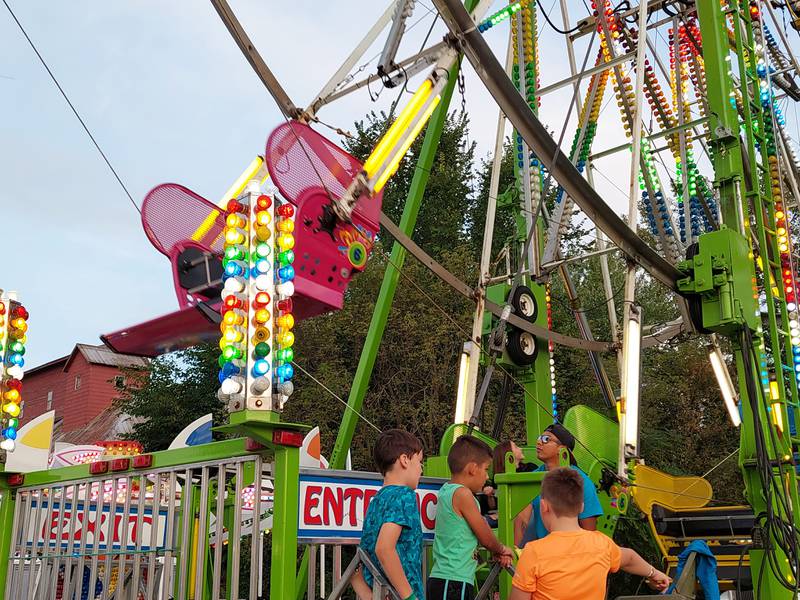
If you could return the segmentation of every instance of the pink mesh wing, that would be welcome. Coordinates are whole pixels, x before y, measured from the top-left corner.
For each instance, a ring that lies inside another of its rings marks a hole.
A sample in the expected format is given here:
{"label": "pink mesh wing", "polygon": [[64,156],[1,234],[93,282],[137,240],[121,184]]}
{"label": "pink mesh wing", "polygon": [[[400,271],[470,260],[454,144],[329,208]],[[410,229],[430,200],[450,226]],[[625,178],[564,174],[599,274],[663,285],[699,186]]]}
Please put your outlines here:
{"label": "pink mesh wing", "polygon": [[[265,157],[270,176],[284,197],[295,204],[302,193],[312,188],[320,188],[334,198],[340,198],[363,167],[359,161],[305,124],[295,121],[290,121],[279,126],[269,136],[266,144]],[[361,197],[353,210],[374,233],[378,230],[382,196],[381,192],[372,197]]]}
{"label": "pink mesh wing", "polygon": [[210,214],[216,214],[209,229],[196,241],[197,245],[218,254],[222,252],[223,244],[221,233],[225,225],[224,216],[217,206],[187,188],[177,184],[169,183],[156,186],[145,196],[142,206],[142,223],[147,236],[158,251],[169,257],[176,246],[187,240],[191,240],[194,233],[206,220]]}

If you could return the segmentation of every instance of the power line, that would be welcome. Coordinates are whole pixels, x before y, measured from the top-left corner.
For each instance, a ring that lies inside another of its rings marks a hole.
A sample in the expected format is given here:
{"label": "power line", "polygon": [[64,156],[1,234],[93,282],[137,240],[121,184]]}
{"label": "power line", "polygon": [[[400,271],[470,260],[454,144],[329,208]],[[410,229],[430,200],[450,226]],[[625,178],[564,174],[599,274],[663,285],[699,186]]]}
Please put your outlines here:
{"label": "power line", "polygon": [[31,47],[48,74],[79,122],[106,164],[138,213],[141,214],[141,211],[134,199],[117,172],[100,146],[62,87],[32,40],[6,0],[2,1],[13,19]]}

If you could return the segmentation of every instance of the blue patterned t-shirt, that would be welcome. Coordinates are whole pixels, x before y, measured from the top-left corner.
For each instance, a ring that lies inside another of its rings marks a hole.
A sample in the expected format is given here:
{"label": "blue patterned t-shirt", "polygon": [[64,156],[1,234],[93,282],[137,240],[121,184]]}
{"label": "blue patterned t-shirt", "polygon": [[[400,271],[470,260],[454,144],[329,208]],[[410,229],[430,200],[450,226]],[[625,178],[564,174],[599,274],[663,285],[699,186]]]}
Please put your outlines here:
{"label": "blue patterned t-shirt", "polygon": [[[380,569],[380,563],[375,552],[375,548],[380,530],[385,523],[394,523],[401,526],[402,530],[397,542],[396,549],[406,577],[417,598],[421,599],[425,598],[421,575],[423,538],[415,491],[406,486],[391,485],[382,487],[369,503],[362,530],[361,540],[359,545],[368,555],[376,566]],[[373,577],[366,568],[363,573],[367,583],[372,587]]]}

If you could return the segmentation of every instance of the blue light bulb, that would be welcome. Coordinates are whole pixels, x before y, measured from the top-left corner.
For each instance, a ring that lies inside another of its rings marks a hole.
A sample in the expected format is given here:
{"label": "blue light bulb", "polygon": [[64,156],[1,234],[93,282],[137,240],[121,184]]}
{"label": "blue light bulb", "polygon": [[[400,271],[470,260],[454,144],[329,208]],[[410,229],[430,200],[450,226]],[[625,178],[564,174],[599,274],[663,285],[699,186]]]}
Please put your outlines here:
{"label": "blue light bulb", "polygon": [[17,435],[17,433],[16,429],[10,427],[5,429],[2,432],[3,436],[7,438],[12,440],[16,439]]}
{"label": "blue light bulb", "polygon": [[252,371],[254,376],[259,377],[269,373],[270,365],[268,361],[261,359],[254,362]]}
{"label": "blue light bulb", "polygon": [[255,268],[258,273],[263,274],[269,272],[271,265],[271,261],[264,259],[259,259],[255,264]]}
{"label": "blue light bulb", "polygon": [[290,265],[282,267],[278,270],[278,275],[282,281],[290,281],[294,279],[295,273],[294,268]]}

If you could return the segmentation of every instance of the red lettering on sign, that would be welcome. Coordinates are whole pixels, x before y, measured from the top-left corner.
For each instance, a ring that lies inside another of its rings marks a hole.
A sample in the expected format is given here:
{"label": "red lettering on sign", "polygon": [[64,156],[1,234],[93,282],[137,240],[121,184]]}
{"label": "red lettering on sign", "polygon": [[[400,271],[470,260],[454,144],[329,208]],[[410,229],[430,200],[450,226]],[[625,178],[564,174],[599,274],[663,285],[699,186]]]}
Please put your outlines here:
{"label": "red lettering on sign", "polygon": [[320,495],[322,492],[322,487],[317,485],[310,485],[306,487],[306,495],[304,504],[303,523],[310,526],[316,525],[318,526],[322,525],[322,520],[319,514],[312,516],[311,511],[313,509],[318,508],[320,501]]}
{"label": "red lettering on sign", "polygon": [[364,491],[364,515],[366,515],[368,508],[369,504],[373,497],[377,494],[379,490],[372,488],[370,488]]}
{"label": "red lettering on sign", "polygon": [[[131,540],[135,543],[138,538],[140,534],[138,531],[138,524],[136,516],[132,515],[132,519]],[[142,530],[144,530],[146,525],[152,525],[153,521],[152,516],[144,515],[142,518]],[[148,542],[145,539],[144,542]]]}
{"label": "red lettering on sign", "polygon": [[[335,488],[325,487],[323,494],[323,519],[326,526],[331,525],[331,515],[333,518],[333,523],[337,526],[341,526],[343,522],[343,489],[340,487]],[[336,495],[334,497],[334,491]]]}
{"label": "red lettering on sign", "polygon": [[364,489],[352,487],[354,488],[347,488],[344,492],[344,499],[346,503],[349,499],[349,507],[347,510],[347,515],[349,518],[349,525],[355,528],[358,524],[358,512],[357,514],[358,506],[358,500],[364,499]]}
{"label": "red lettering on sign", "polygon": [[438,498],[437,494],[433,493],[428,493],[419,500],[420,504],[420,513],[422,524],[425,529],[432,530],[435,528],[435,520],[430,517],[428,513],[428,509],[431,504],[435,506],[437,504]]}

